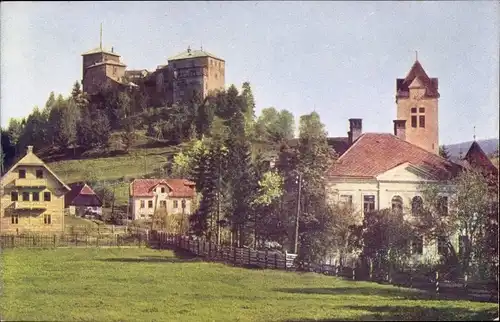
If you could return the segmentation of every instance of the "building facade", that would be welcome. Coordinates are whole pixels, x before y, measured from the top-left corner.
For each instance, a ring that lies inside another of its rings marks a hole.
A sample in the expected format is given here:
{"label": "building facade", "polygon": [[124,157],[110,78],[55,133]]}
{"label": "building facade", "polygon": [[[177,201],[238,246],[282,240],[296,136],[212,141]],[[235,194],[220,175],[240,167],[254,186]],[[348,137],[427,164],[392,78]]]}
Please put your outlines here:
{"label": "building facade", "polygon": [[69,210],[69,214],[84,217],[98,218],[102,216],[102,208],[103,204],[101,200],[95,193],[90,186],[84,183],[75,183],[68,186],[72,189],[65,195],[65,208]]}
{"label": "building facade", "polygon": [[130,184],[129,197],[129,205],[130,213],[129,217],[133,220],[144,220],[151,219],[156,211],[163,209],[169,214],[183,214],[187,216],[191,214],[196,193],[195,190],[195,183],[184,179],[136,179]]}
{"label": "building facade", "polygon": [[71,189],[48,168],[46,164],[33,153],[33,147],[29,145],[27,154],[8,171],[1,179],[0,233],[14,233],[41,232],[62,233],[64,230],[64,196]]}
{"label": "building facade", "polygon": [[108,50],[103,49],[102,46],[82,54],[83,61],[82,64],[82,90],[91,95],[96,93],[104,87],[117,87],[125,84],[125,73],[126,65],[120,61],[120,55],[114,52],[114,49]]}

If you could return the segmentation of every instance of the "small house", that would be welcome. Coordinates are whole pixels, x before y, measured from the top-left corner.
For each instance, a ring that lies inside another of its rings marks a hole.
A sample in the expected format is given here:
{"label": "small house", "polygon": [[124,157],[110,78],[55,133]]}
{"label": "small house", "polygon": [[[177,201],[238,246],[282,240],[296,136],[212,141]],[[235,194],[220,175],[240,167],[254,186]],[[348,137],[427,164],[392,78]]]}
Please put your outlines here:
{"label": "small house", "polygon": [[102,216],[102,206],[103,204],[101,200],[92,189],[90,186],[85,183],[76,183],[69,185],[71,189],[65,196],[65,208],[69,210],[69,215],[76,215],[81,217],[92,216]]}

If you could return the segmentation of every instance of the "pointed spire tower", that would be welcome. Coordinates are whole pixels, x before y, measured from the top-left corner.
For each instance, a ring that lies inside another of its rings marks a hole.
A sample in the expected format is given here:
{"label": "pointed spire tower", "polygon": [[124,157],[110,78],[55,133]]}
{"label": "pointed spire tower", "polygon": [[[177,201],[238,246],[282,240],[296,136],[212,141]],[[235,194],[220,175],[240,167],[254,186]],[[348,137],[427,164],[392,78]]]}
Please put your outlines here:
{"label": "pointed spire tower", "polygon": [[415,61],[405,78],[397,79],[396,84],[396,93],[397,115],[397,120],[406,120],[406,140],[411,143],[431,152],[437,154],[439,153],[438,118],[438,102],[439,98],[438,85],[438,78],[429,78],[418,59],[418,53],[416,50],[415,55]]}

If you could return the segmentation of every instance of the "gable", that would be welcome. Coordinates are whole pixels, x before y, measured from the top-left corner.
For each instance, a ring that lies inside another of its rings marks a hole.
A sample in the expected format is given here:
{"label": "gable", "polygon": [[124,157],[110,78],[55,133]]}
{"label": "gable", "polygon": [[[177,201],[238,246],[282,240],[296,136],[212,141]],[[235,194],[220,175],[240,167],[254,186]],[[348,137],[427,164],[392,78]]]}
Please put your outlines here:
{"label": "gable", "polygon": [[411,83],[409,86],[410,89],[417,88],[423,88],[425,87],[423,83],[420,79],[421,78],[417,76]]}
{"label": "gable", "polygon": [[415,166],[408,162],[405,162],[382,173],[375,178],[379,181],[387,181],[410,182],[414,183],[417,182],[423,182],[434,181],[435,177],[430,173],[421,167]]}

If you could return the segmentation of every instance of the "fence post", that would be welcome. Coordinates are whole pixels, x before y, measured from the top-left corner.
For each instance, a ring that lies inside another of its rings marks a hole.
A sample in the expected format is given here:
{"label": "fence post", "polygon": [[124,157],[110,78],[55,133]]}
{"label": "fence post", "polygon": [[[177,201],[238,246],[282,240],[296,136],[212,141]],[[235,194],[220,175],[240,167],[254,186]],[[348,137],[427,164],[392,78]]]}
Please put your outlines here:
{"label": "fence post", "polygon": [[197,254],[199,257],[200,253],[200,239],[197,239]]}
{"label": "fence post", "polygon": [[338,277],[339,275],[339,265],[336,265],[335,268],[335,276]]}
{"label": "fence post", "polygon": [[413,288],[413,266],[410,266],[410,288]]}
{"label": "fence post", "polygon": [[[276,251],[274,255],[275,265],[275,269],[278,269],[278,265],[277,254]],[[285,264],[286,267],[286,262]],[[284,260],[286,261],[286,259]]]}
{"label": "fence post", "polygon": [[248,248],[248,265],[251,265],[251,248]]}
{"label": "fence post", "polygon": [[233,263],[236,267],[236,258],[237,260],[236,253],[236,248],[233,244],[232,248],[233,246]]}
{"label": "fence post", "polygon": [[356,264],[354,261],[352,271],[352,280],[355,280],[355,272],[356,268]]}
{"label": "fence post", "polygon": [[96,238],[96,247],[99,247],[99,233]]}
{"label": "fence post", "polygon": [[56,235],[53,235],[53,239],[54,247],[56,247]]}
{"label": "fence post", "polygon": [[373,261],[371,257],[370,256],[370,260],[369,265],[370,265],[369,270],[370,268],[369,275],[369,279],[372,280],[373,274]]}
{"label": "fence post", "polygon": [[464,280],[464,288],[467,294],[468,282],[468,275],[469,274],[465,273]]}
{"label": "fence post", "polygon": [[436,295],[439,295],[439,273],[437,269],[436,272]]}
{"label": "fence post", "polygon": [[268,267],[268,262],[267,264],[268,258],[268,249],[266,249],[265,252],[265,269],[269,268]]}

